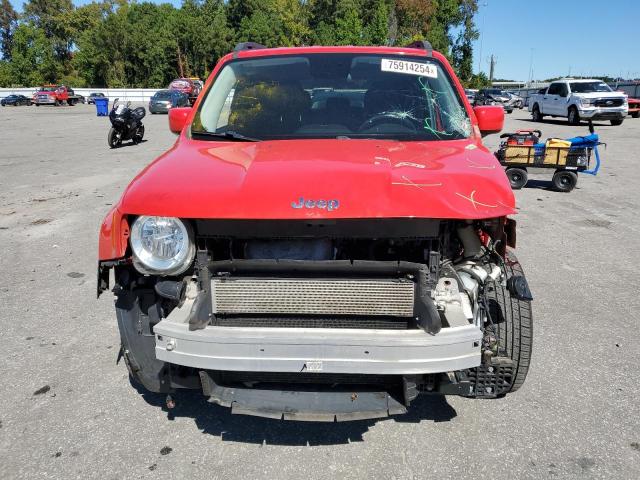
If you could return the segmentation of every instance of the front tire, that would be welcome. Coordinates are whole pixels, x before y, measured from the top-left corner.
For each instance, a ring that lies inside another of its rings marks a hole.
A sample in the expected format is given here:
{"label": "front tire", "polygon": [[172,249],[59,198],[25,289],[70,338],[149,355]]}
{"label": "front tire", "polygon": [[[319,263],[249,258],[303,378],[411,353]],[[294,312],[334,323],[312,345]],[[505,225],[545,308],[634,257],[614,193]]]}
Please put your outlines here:
{"label": "front tire", "polygon": [[518,190],[525,186],[528,180],[528,174],[526,170],[522,168],[517,168],[513,167],[507,169],[505,173],[506,173],[508,179],[513,190]]}
{"label": "front tire", "polygon": [[[466,396],[474,398],[499,398],[509,393],[517,391],[524,383],[529,369],[532,353],[533,318],[530,301],[521,300],[511,295],[510,291],[499,282],[494,282],[488,287],[486,295],[491,320],[486,327],[495,337],[497,355],[492,357],[490,361],[467,371],[469,380],[475,384],[472,394]],[[524,277],[524,272],[514,253],[508,249],[505,258],[504,269],[508,279],[514,276]]]}
{"label": "front tire", "polygon": [[133,141],[135,145],[141,142],[144,136],[145,128],[144,130],[144,125],[140,125],[137,129],[133,137]]}
{"label": "front tire", "polygon": [[577,184],[578,178],[576,173],[571,171],[565,170],[557,170],[554,175],[552,181],[554,189],[560,192],[568,193],[574,189]]}
{"label": "front tire", "polygon": [[634,118],[639,118],[640,116],[640,112],[633,112],[632,114],[631,112],[631,117]]}
{"label": "front tire", "polygon": [[622,124],[623,123],[623,119],[620,119],[616,120],[610,120],[611,125],[614,126],[618,126]]}
{"label": "front tire", "polygon": [[580,123],[580,119],[579,114],[577,108],[574,107],[570,107],[568,113],[568,123],[571,125],[579,125]]}
{"label": "front tire", "polygon": [[114,128],[111,128],[108,135],[108,143],[111,149],[112,148],[118,148],[122,143],[122,138]]}
{"label": "front tire", "polygon": [[534,105],[532,109],[532,120],[535,122],[540,122],[543,120],[543,116],[540,111],[538,104],[534,104]]}

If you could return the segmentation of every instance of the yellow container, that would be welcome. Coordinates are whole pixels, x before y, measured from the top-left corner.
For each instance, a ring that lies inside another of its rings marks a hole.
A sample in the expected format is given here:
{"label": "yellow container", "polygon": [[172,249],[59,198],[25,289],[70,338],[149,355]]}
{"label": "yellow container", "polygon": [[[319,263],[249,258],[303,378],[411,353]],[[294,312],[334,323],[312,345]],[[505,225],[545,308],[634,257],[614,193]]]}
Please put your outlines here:
{"label": "yellow container", "polygon": [[571,142],[566,140],[552,138],[547,140],[545,147],[545,151],[544,164],[559,165],[565,166]]}
{"label": "yellow container", "polygon": [[504,163],[533,163],[533,147],[529,146],[519,146],[509,145],[505,147],[504,154]]}

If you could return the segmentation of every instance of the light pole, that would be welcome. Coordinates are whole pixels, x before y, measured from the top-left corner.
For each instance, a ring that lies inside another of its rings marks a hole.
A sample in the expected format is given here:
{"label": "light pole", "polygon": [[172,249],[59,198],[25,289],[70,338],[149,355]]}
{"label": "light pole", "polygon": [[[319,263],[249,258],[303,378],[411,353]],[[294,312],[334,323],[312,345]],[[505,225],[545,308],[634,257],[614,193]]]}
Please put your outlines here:
{"label": "light pole", "polygon": [[485,18],[485,9],[488,5],[489,4],[485,1],[482,5],[483,8],[481,25],[480,36],[479,56],[478,57],[478,74],[482,73],[481,72],[482,51],[483,43],[484,20]]}
{"label": "light pole", "polygon": [[530,50],[530,57],[529,74],[529,78],[528,82],[530,88],[533,78],[533,56],[534,50],[532,47]]}

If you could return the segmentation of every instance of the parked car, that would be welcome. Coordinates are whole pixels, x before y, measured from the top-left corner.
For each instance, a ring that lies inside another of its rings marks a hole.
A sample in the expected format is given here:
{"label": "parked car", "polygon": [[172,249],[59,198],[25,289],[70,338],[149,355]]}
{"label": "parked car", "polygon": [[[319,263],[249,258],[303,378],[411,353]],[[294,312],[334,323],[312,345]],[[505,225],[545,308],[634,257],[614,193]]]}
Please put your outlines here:
{"label": "parked car", "polygon": [[133,381],[148,390],[168,394],[179,388],[201,389],[210,400],[237,413],[296,420],[332,421],[379,417],[401,413],[420,392],[480,398],[499,398],[520,388],[528,372],[531,352],[531,294],[515,254],[515,199],[509,183],[496,158],[482,144],[481,135],[501,131],[505,110],[495,106],[470,107],[447,59],[424,41],[405,47],[310,47],[266,49],[256,44],[242,44],[220,60],[211,75],[212,86],[193,108],[171,108],[168,127],[179,136],[173,146],[138,175],[104,219],[99,240],[98,293],[108,290],[112,269],[122,356]]}
{"label": "parked car", "polygon": [[465,89],[464,91],[467,99],[472,106],[475,105],[475,98],[478,91],[478,90],[469,89]]}
{"label": "parked car", "polygon": [[12,94],[0,100],[0,104],[3,106],[13,106],[30,105],[32,101],[27,97],[23,95],[17,94]]}
{"label": "parked car", "polygon": [[640,115],[640,99],[637,98],[627,97],[628,109],[628,114],[633,118],[638,118]]}
{"label": "parked car", "polygon": [[197,98],[201,90],[201,85],[189,78],[180,78],[172,81],[167,89],[178,91],[183,93],[187,95],[189,99],[191,104],[193,104]]}
{"label": "parked car", "polygon": [[546,116],[567,118],[569,123],[573,125],[579,124],[581,120],[609,120],[612,125],[621,125],[628,112],[628,104],[626,95],[621,92],[615,92],[603,81],[596,79],[569,79],[554,80],[542,94],[533,95],[528,107],[534,121],[541,121]]}
{"label": "parked car", "polygon": [[148,107],[151,114],[162,113],[168,113],[169,109],[176,107],[185,107],[190,105],[189,98],[186,94],[175,90],[160,90],[151,97]]}
{"label": "parked car", "polygon": [[507,93],[500,89],[494,88],[488,88],[484,89],[480,89],[476,96],[474,105],[499,105],[503,107],[506,113],[512,113],[514,106],[510,103],[511,97]]}
{"label": "parked car", "polygon": [[105,94],[104,93],[96,92],[91,92],[87,99],[87,103],[90,104],[95,104],[95,99],[98,98],[105,98]]}
{"label": "parked car", "polygon": [[509,99],[508,104],[512,106],[515,110],[515,108],[522,109],[524,106],[524,99],[520,96],[517,94],[513,92],[505,92],[509,97]]}

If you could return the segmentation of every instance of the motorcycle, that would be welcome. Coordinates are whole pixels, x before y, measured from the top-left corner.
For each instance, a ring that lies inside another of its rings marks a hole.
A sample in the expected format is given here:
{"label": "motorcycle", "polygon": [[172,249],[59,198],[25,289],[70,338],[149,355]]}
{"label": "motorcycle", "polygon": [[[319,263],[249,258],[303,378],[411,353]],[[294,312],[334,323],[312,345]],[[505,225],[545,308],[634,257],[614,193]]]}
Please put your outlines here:
{"label": "motorcycle", "polygon": [[130,101],[125,104],[121,103],[116,99],[109,114],[109,118],[112,125],[108,135],[108,143],[111,148],[117,148],[126,140],[132,140],[135,145],[142,141],[144,134],[144,126],[141,121],[146,114],[144,107],[140,107],[133,109],[130,108]]}

